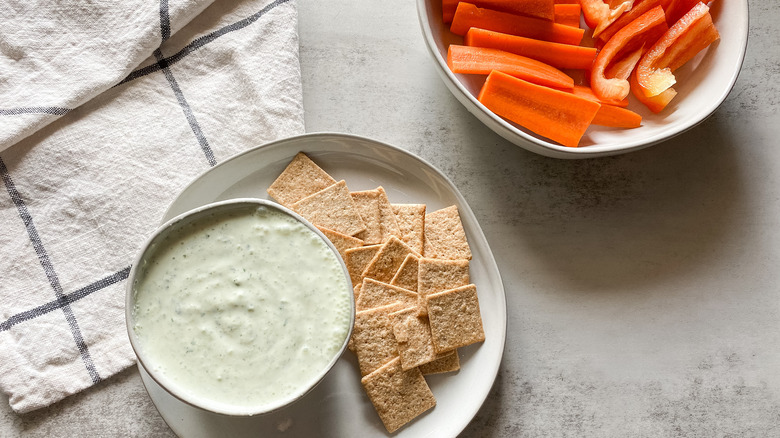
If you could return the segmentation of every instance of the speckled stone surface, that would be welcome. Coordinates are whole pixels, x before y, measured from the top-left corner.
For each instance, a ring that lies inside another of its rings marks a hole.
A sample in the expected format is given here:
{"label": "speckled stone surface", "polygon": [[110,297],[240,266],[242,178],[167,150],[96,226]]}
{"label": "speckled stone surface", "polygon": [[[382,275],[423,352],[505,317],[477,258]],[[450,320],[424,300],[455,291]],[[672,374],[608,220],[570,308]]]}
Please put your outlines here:
{"label": "speckled stone surface", "polygon": [[[498,262],[507,294],[508,330],[503,364],[488,400],[463,435],[470,437],[780,437],[780,150],[780,46],[776,43],[780,11],[773,2],[751,1],[749,49],[737,85],[722,107],[702,125],[664,144],[624,156],[585,161],[563,161],[533,155],[501,139],[474,119],[444,87],[421,39],[414,2],[382,2],[371,0],[299,1],[299,24],[307,131],[339,131],[367,136],[410,150],[444,171],[458,186],[478,218]],[[0,399],[0,436],[173,436],[144,392],[137,370],[130,369],[96,387],[43,410],[19,416],[9,410],[6,398]]]}

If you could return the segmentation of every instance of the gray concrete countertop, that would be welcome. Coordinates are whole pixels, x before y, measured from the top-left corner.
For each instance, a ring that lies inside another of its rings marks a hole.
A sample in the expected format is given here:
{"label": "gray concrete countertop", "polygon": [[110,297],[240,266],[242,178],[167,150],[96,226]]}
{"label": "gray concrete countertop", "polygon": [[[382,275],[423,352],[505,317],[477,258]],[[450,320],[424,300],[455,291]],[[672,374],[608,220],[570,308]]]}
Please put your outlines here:
{"label": "gray concrete countertop", "polygon": [[[723,106],[702,125],[664,144],[623,156],[582,161],[555,160],[531,154],[500,138],[470,115],[444,87],[421,39],[414,2],[385,2],[362,0],[299,1],[300,50],[307,132],[334,131],[363,135],[407,149],[441,169],[460,189],[480,222],[503,276],[508,308],[508,332],[503,362],[490,396],[463,435],[484,437],[645,436],[649,437],[780,436],[780,203],[780,47],[776,43],[780,11],[774,3],[751,1],[749,48],[739,80]],[[0,403],[0,436],[173,436],[147,396],[135,367],[48,408],[23,415],[13,414],[4,398]]]}

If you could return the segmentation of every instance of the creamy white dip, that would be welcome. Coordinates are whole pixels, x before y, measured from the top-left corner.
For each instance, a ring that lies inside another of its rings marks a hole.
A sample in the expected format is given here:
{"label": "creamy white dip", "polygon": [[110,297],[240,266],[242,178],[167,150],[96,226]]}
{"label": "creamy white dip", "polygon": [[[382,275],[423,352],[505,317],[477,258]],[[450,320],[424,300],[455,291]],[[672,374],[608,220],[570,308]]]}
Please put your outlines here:
{"label": "creamy white dip", "polygon": [[267,405],[300,393],[318,379],[341,349],[349,332],[352,319],[351,291],[341,264],[334,253],[315,232],[285,213],[266,206],[252,206],[223,214],[203,217],[165,235],[146,252],[137,269],[139,273],[134,286],[133,329],[144,358],[144,366],[177,387],[178,391],[227,409]]}

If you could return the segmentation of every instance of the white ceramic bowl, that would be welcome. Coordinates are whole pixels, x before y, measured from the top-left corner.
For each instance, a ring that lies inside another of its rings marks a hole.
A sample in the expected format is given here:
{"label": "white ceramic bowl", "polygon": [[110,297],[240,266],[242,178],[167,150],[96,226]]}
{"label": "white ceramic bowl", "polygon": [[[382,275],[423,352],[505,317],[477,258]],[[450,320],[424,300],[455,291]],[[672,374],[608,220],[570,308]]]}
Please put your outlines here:
{"label": "white ceramic bowl", "polygon": [[[127,283],[126,292],[125,313],[127,330],[131,345],[140,363],[158,385],[170,394],[188,404],[208,412],[230,416],[243,417],[266,414],[288,406],[309,393],[328,373],[343,354],[351,336],[355,315],[354,296],[348,271],[336,248],[318,229],[299,215],[272,201],[249,198],[238,198],[229,200],[210,203],[181,214],[164,223],[149,237],[136,257],[132,266]],[[345,281],[345,291],[349,304],[349,326],[343,343],[327,364],[318,370],[313,377],[287,395],[268,402],[251,406],[242,406],[239,401],[235,405],[216,402],[206,397],[198,396],[160,370],[154,355],[147,352],[144,347],[144,339],[135,332],[136,319],[134,310],[136,286],[146,264],[146,256],[154,253],[156,245],[167,235],[206,215],[219,215],[232,211],[255,208],[270,208],[290,216],[316,234],[334,254],[340,265]]]}
{"label": "white ceramic bowl", "polygon": [[721,1],[717,0],[710,4],[712,17],[722,38],[675,72],[678,82],[674,87],[679,94],[661,114],[654,114],[630,96],[630,108],[643,116],[642,126],[634,129],[618,129],[594,126],[590,127],[582,139],[578,148],[565,147],[535,134],[494,114],[476,99],[485,76],[455,74],[450,71],[446,62],[448,44],[462,44],[462,37],[452,34],[447,26],[441,22],[441,0],[417,0],[418,16],[425,42],[446,85],[454,95],[470,112],[491,129],[509,141],[532,152],[551,157],[570,159],[615,155],[638,150],[669,139],[699,124],[715,111],[731,91],[742,65],[747,45],[748,31],[748,0]]}

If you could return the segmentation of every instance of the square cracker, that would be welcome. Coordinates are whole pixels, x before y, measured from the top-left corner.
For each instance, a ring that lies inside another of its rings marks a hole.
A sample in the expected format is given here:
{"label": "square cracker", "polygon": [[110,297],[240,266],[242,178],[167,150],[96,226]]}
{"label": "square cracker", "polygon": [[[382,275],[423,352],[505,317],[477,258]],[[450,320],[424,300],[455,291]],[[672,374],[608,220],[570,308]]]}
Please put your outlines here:
{"label": "square cracker", "polygon": [[417,291],[418,285],[418,271],[419,257],[413,254],[408,254],[390,282],[390,284],[404,288],[408,290]]}
{"label": "square cracker", "polygon": [[291,208],[313,224],[322,227],[347,235],[352,236],[364,230],[365,226],[355,206],[345,181],[342,180],[327,187],[292,204]]}
{"label": "square cracker", "polygon": [[306,155],[300,151],[291,161],[285,169],[269,187],[267,191],[270,196],[281,204],[285,206],[289,207],[296,202],[329,186],[337,182],[333,178],[316,164]]}
{"label": "square cracker", "polygon": [[400,359],[396,357],[391,360],[378,369],[361,379],[361,383],[384,425],[389,433],[393,433],[412,420],[435,406],[436,401],[426,381],[419,369],[415,368],[404,371],[400,365]]}
{"label": "square cracker", "polygon": [[428,258],[449,259],[471,259],[472,255],[459,214],[457,206],[453,205],[430,213],[425,214],[424,235],[424,246],[423,255]]}
{"label": "square cracker", "polygon": [[431,329],[434,348],[437,352],[444,352],[485,340],[476,287],[474,284],[464,286],[427,296],[428,313]]}
{"label": "square cracker", "polygon": [[365,376],[378,368],[392,358],[398,356],[397,342],[394,337],[392,321],[389,314],[404,307],[400,302],[388,305],[356,312],[353,331],[350,342],[358,360],[361,376]]}
{"label": "square cracker", "polygon": [[336,248],[342,258],[346,262],[346,251],[349,249],[362,247],[365,243],[360,239],[319,226],[317,227]]}
{"label": "square cracker", "polygon": [[384,282],[389,283],[392,279],[398,270],[408,254],[414,253],[408,246],[395,236],[391,236],[389,240],[383,244],[379,251],[364,270],[361,276],[364,278],[372,278]]}
{"label": "square cracker", "polygon": [[416,292],[408,290],[369,278],[364,278],[356,304],[356,310],[359,311],[399,302],[403,303],[405,307],[413,307],[416,312],[419,301],[419,297]]}
{"label": "square cracker", "polygon": [[360,247],[352,248],[345,251],[345,260],[353,285],[357,285],[362,283],[362,274],[365,269],[382,247],[383,246],[379,244]]}
{"label": "square cracker", "polygon": [[367,244],[377,244],[385,242],[391,235],[400,236],[400,231],[397,222],[396,216],[387,197],[385,190],[381,186],[373,190],[351,192],[352,197],[359,212],[366,225],[366,230],[360,233],[359,237],[364,240]]}
{"label": "square cracker", "polygon": [[418,315],[417,309],[413,308],[407,308],[391,313],[390,315],[393,322],[393,332],[398,343],[398,348],[401,361],[402,369],[407,370],[425,364],[432,362],[442,356],[437,354],[433,348],[431,331],[427,317],[422,317]]}
{"label": "square cracker", "polygon": [[458,371],[460,368],[459,356],[457,350],[451,350],[450,352],[441,354],[438,358],[428,363],[420,365],[419,368],[423,375],[437,374]]}
{"label": "square cracker", "polygon": [[424,227],[426,208],[426,204],[391,204],[396,217],[400,233],[399,237],[417,253],[423,254],[424,243]]}
{"label": "square cracker", "polygon": [[418,286],[417,290],[420,297],[420,309],[422,316],[427,313],[426,297],[432,294],[470,284],[469,260],[455,260],[433,259],[424,257],[419,259],[418,266]]}

